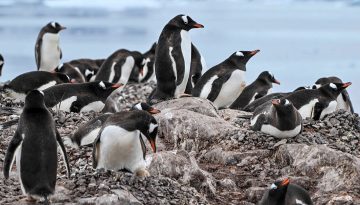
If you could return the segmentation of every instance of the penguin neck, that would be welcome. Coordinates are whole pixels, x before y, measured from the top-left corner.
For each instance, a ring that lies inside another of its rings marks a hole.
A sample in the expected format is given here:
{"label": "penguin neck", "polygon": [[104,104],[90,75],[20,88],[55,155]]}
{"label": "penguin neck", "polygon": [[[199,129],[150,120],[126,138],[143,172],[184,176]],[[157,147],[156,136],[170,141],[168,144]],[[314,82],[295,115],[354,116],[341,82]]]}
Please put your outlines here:
{"label": "penguin neck", "polygon": [[243,71],[246,71],[246,63],[241,62],[237,62],[233,59],[229,58],[231,59],[229,59],[225,61],[226,63],[226,64],[230,65],[231,68],[235,68]]}
{"label": "penguin neck", "polygon": [[320,87],[319,90],[321,92],[326,96],[330,97],[331,99],[336,100],[336,99],[340,93],[339,91],[339,94],[334,93],[323,87]]}

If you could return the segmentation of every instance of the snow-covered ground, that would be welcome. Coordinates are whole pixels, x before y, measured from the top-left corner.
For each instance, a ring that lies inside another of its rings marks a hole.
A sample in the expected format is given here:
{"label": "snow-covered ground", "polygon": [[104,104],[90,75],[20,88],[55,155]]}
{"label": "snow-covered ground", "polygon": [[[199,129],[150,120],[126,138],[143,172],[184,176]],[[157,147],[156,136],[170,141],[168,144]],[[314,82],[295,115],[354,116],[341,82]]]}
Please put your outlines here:
{"label": "snow-covered ground", "polygon": [[96,0],[92,1],[71,0],[43,0],[43,5],[21,4],[11,4],[15,1],[4,1],[0,6],[0,51],[6,59],[3,74],[0,81],[8,80],[23,72],[35,69],[34,46],[36,38],[41,27],[51,20],[55,20],[69,28],[60,34],[64,61],[82,57],[97,58],[104,58],[117,49],[122,48],[144,51],[156,40],[163,26],[174,16],[181,13],[187,14],[200,23],[204,24],[206,28],[190,31],[192,39],[206,59],[208,66],[213,66],[226,58],[233,52],[238,50],[261,49],[260,53],[249,62],[247,74],[249,83],[263,70],[270,70],[281,82],[281,86],[275,86],[274,91],[287,91],[303,85],[310,85],[320,77],[332,75],[338,76],[344,80],[354,82],[349,91],[357,112],[360,108],[360,96],[358,91],[360,87],[360,7],[354,5],[356,1],[314,1],[280,0],[272,1],[268,0],[246,1],[227,0],[169,1],[162,0],[118,1],[113,0],[105,1]]}

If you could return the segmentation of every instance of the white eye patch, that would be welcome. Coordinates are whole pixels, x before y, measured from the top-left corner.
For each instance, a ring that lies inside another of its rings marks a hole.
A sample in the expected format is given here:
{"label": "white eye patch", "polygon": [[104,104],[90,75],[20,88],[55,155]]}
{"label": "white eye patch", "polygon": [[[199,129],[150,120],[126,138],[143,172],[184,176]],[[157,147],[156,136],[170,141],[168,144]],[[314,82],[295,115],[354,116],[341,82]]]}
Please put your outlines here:
{"label": "white eye patch", "polygon": [[276,189],[278,187],[273,183],[270,188],[272,189]]}
{"label": "white eye patch", "polygon": [[100,81],[99,86],[104,89],[106,89],[106,87],[104,83],[102,82],[104,81]]}
{"label": "white eye patch", "polygon": [[90,71],[89,69],[86,69],[85,74],[86,77],[90,75],[94,75],[94,71]]}
{"label": "white eye patch", "polygon": [[2,61],[0,61],[0,66],[3,65],[4,62]]}
{"label": "white eye patch", "polygon": [[242,52],[238,51],[234,54],[237,56],[244,56]]}
{"label": "white eye patch", "polygon": [[337,89],[337,87],[334,83],[330,83],[330,87],[334,89]]}
{"label": "white eye patch", "polygon": [[188,24],[188,19],[186,15],[185,15],[181,17],[184,23],[187,24]]}
{"label": "white eye patch", "polygon": [[143,110],[141,104],[142,103],[139,103],[135,105],[135,108],[138,110]]}
{"label": "white eye patch", "polygon": [[273,77],[275,76],[269,71],[268,70],[269,75]]}
{"label": "white eye patch", "polygon": [[56,22],[51,22],[51,26],[54,28],[56,28]]}
{"label": "white eye patch", "polygon": [[151,133],[155,130],[154,129],[158,127],[158,125],[156,124],[150,123],[149,130],[150,134]]}
{"label": "white eye patch", "polygon": [[286,98],[285,103],[285,105],[289,105],[290,103]]}

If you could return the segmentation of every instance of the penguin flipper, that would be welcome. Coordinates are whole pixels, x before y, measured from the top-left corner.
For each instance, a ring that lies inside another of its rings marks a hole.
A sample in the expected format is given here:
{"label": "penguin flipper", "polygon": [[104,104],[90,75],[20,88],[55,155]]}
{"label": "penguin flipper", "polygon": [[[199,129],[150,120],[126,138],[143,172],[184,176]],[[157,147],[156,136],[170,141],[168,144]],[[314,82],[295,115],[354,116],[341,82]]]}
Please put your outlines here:
{"label": "penguin flipper", "polygon": [[93,161],[92,165],[93,163],[93,168],[96,169],[97,167],[98,162],[100,153],[100,137],[103,129],[101,129],[98,134],[93,144],[92,157]]}
{"label": "penguin flipper", "polygon": [[16,131],[14,136],[12,139],[6,152],[6,154],[4,162],[4,166],[3,170],[5,179],[8,179],[10,170],[12,166],[15,159],[15,153],[21,143],[23,139],[19,133],[20,132]]}
{"label": "penguin flipper", "polygon": [[255,100],[265,96],[267,95],[267,91],[259,91],[261,92],[257,93],[257,96],[256,94],[254,98]]}
{"label": "penguin flipper", "polygon": [[319,102],[315,103],[313,110],[312,119],[317,120],[319,120],[320,119],[321,113],[323,110],[325,106],[323,103]]}
{"label": "penguin flipper", "polygon": [[61,60],[62,58],[62,51],[59,47],[60,57]]}
{"label": "penguin flipper", "polygon": [[342,96],[345,102],[349,105],[351,113],[354,113],[354,109],[352,103],[350,99],[350,97],[347,91],[345,90],[344,89],[341,93]]}
{"label": "penguin flipper", "polygon": [[40,38],[42,37],[38,38],[35,48],[35,58],[38,71],[40,69],[41,59],[41,55],[40,55],[42,43],[42,38]]}
{"label": "penguin flipper", "polygon": [[64,162],[66,167],[68,178],[70,178],[71,170],[69,164],[68,157],[66,152],[65,147],[63,143],[62,139],[58,131],[56,129],[56,139],[61,149],[62,155],[64,159]]}
{"label": "penguin flipper", "polygon": [[141,146],[143,153],[143,158],[145,161],[146,151],[146,147],[143,139],[141,134],[141,132],[139,136],[140,140]]}
{"label": "penguin flipper", "polygon": [[260,131],[262,126],[262,125],[267,124],[268,124],[266,115],[264,114],[260,114],[256,122],[252,127],[251,125],[251,129],[255,131]]}
{"label": "penguin flipper", "polygon": [[213,82],[211,91],[208,96],[207,99],[213,102],[215,101],[219,94],[221,90],[222,86],[231,76],[232,72],[229,72],[224,75],[218,78]]}

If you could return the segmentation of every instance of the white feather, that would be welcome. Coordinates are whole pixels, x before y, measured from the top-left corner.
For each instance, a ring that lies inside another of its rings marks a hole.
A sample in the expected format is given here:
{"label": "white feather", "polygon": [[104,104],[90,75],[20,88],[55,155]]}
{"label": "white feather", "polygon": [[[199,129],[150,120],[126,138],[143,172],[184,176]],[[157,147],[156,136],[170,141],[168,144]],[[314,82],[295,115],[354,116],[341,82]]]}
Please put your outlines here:
{"label": "white feather", "polygon": [[215,75],[211,77],[205,84],[202,89],[199,97],[206,99],[210,93],[211,91],[213,82],[217,79],[219,78],[217,77],[219,76]]}
{"label": "white feather", "polygon": [[118,82],[116,83],[122,83],[120,84],[126,85],[129,79],[131,73],[134,66],[135,62],[134,58],[132,56],[128,56],[125,61],[121,68],[121,76]]}
{"label": "white feather", "polygon": [[[82,73],[78,67],[74,67],[74,68],[79,75],[80,76],[81,76],[82,81],[85,82],[86,82],[86,81]],[[86,71],[87,71],[87,70],[86,69]]]}
{"label": "white feather", "polygon": [[47,33],[45,33],[42,38],[42,45],[40,49],[41,53],[40,71],[51,71],[55,69],[60,63],[60,57],[59,38],[59,34]]}
{"label": "white feather", "polygon": [[304,202],[298,199],[295,200],[296,205],[309,205]]}
{"label": "white feather", "polygon": [[55,85],[56,85],[56,81],[51,81],[37,88],[37,90],[41,91],[51,87]]}
{"label": "white feather", "polygon": [[175,60],[172,54],[173,48],[174,47],[169,47],[169,56],[172,63],[172,68],[175,78],[175,83],[177,80],[177,68]]}
{"label": "white feather", "polygon": [[179,96],[184,93],[187,85],[188,80],[190,75],[191,57],[191,40],[190,36],[187,31],[183,30],[182,29],[180,33],[181,37],[181,51],[183,56],[184,62],[184,73],[182,83],[181,81],[180,85],[177,85],[175,92],[175,98],[181,97]]}
{"label": "white feather", "polygon": [[271,125],[267,124],[268,125],[262,125],[261,130],[261,132],[263,132],[267,134],[271,135],[278,138],[289,138],[294,137],[300,133],[301,129],[301,125],[299,125],[293,129],[292,130],[288,130],[282,131],[284,130],[279,130],[279,129]]}
{"label": "white feather", "polygon": [[318,99],[314,99],[309,102],[309,103],[304,105],[298,109],[298,110],[301,115],[303,119],[309,118],[313,118],[314,112],[313,114],[314,110],[314,107],[317,102],[319,102]]}
{"label": "white feather", "polygon": [[70,97],[62,101],[57,104],[52,108],[54,111],[61,110],[65,111],[70,112],[70,108],[73,102],[75,102],[77,100],[77,96],[74,96]]}
{"label": "white feather", "polygon": [[92,102],[88,104],[82,108],[81,108],[80,112],[88,112],[92,111],[99,112],[104,108],[105,104],[101,101],[96,101]]}
{"label": "white feather", "polygon": [[336,110],[337,105],[337,101],[333,100],[335,101],[331,101],[327,107],[321,112],[320,119],[323,119],[325,115],[332,113]]}
{"label": "white feather", "polygon": [[150,134],[151,133],[155,130],[154,129],[158,127],[158,125],[156,124],[150,123],[149,130]]}

